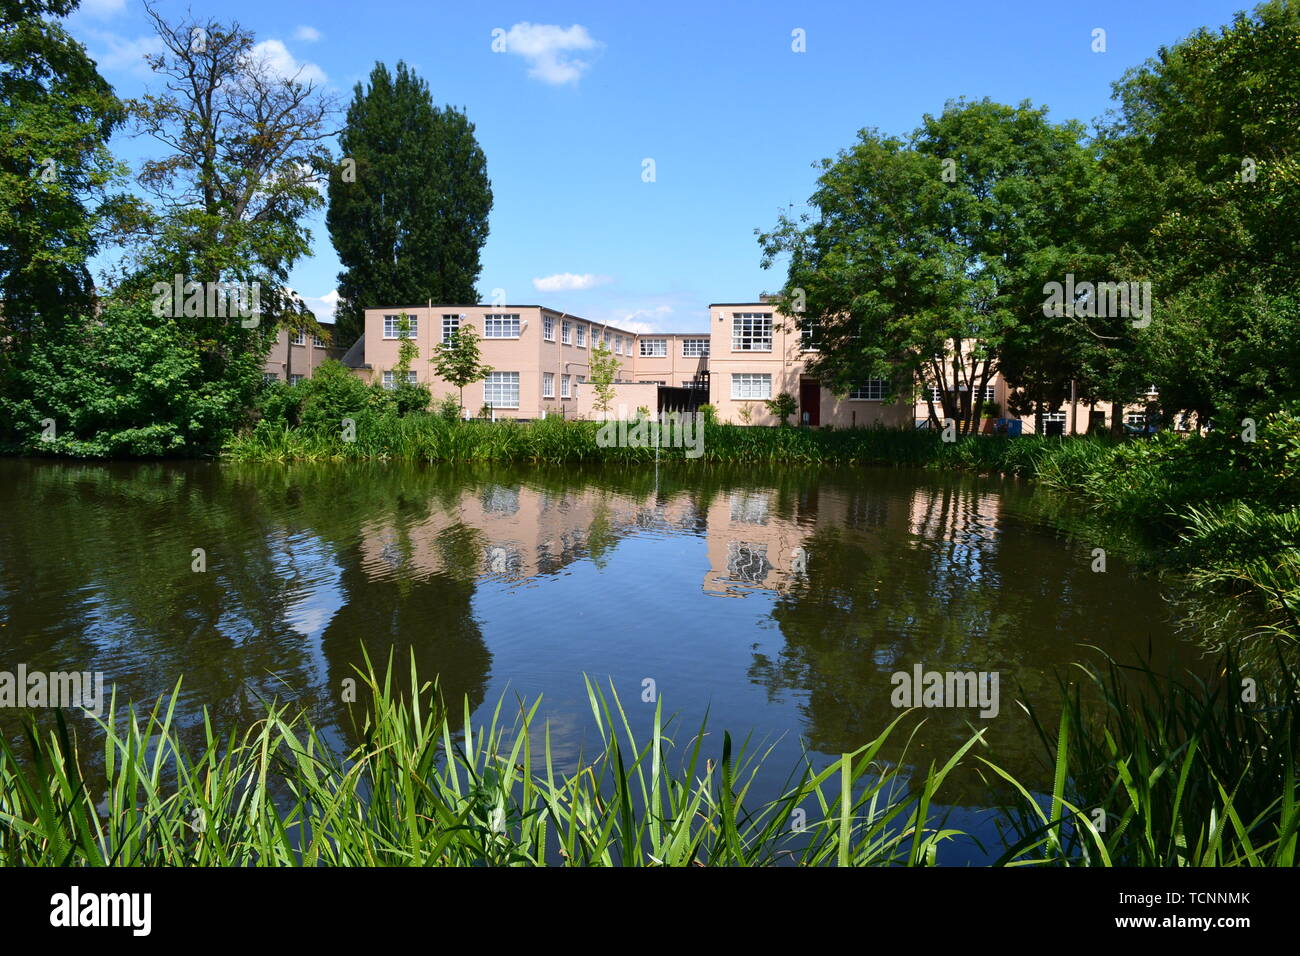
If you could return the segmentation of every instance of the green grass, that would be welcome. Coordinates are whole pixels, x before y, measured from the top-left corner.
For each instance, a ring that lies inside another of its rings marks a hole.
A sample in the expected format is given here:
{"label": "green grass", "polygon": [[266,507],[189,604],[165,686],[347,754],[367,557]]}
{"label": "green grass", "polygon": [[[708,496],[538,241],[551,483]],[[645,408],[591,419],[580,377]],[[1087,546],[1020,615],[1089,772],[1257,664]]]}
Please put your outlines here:
{"label": "green grass", "polygon": [[1294,771],[1294,676],[1280,696],[1254,706],[1233,701],[1236,670],[1229,664],[1218,686],[1151,679],[1150,691],[1135,698],[1115,668],[1091,676],[1106,705],[1100,731],[1076,691],[1063,684],[1063,713],[1057,734],[1043,734],[1045,753],[1055,764],[1053,793],[1033,794],[984,754],[979,732],[942,762],[909,769],[903,724],[915,716],[905,711],[868,744],[819,767],[807,756],[775,800],[754,800],[755,779],[772,753],[699,728],[676,729],[658,702],[647,735],[639,739],[616,694],[586,685],[599,743],[591,756],[561,770],[547,727],[538,722],[539,703],[496,706],[485,725],[464,716],[464,731],[456,734],[431,693],[414,678],[405,694],[371,672],[363,673],[365,706],[351,751],[336,755],[306,719],[267,703],[264,717],[243,732],[216,730],[204,716],[202,746],[190,753],[176,729],[174,693],[143,714],[113,705],[100,724],[103,771],[82,772],[89,760],[64,723],[27,735],[28,761],[0,742],[0,863],[7,865],[317,866],[321,865],[504,866],[912,866],[941,864],[959,831],[946,827],[940,810],[944,780],[965,761],[976,762],[1012,799],[1002,812],[1008,839],[1001,865],[1294,865],[1299,818]]}

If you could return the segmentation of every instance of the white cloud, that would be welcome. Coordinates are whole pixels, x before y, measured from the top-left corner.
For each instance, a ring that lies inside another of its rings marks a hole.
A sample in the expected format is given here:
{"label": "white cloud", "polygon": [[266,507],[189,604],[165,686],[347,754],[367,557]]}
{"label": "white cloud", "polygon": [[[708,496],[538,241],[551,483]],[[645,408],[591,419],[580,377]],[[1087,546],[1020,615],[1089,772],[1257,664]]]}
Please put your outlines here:
{"label": "white cloud", "polygon": [[107,19],[125,11],[125,0],[81,0],[77,10],[99,19]]}
{"label": "white cloud", "polygon": [[90,54],[103,71],[128,71],[145,75],[150,72],[144,58],[148,54],[160,54],[164,49],[162,41],[159,37],[152,35],[129,39],[112,33],[89,29],[87,33],[90,39]]}
{"label": "white cloud", "polygon": [[294,35],[295,39],[303,42],[310,43],[318,42],[322,37],[321,32],[317,29],[308,25],[301,25],[296,28]]}
{"label": "white cloud", "polygon": [[326,75],[322,69],[313,63],[304,63],[297,60],[290,52],[282,41],[275,39],[269,39],[257,43],[252,47],[251,56],[262,62],[271,73],[283,79],[294,79],[300,82],[326,83]]}
{"label": "white cloud", "polygon": [[537,291],[548,292],[584,290],[613,281],[610,277],[591,274],[561,273],[532,279],[532,284]]}
{"label": "white cloud", "polygon": [[504,35],[504,52],[523,57],[529,64],[528,75],[550,85],[562,85],[576,82],[589,67],[589,62],[571,57],[571,51],[596,49],[601,45],[590,36],[585,27],[576,24],[566,28],[558,26],[523,22],[513,25]]}

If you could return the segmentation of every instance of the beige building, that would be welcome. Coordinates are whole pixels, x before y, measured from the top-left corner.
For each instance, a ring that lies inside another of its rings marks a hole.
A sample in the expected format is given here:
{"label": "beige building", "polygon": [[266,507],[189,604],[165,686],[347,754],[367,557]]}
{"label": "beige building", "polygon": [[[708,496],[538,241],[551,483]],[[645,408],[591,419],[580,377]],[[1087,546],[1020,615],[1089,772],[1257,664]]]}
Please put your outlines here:
{"label": "beige building", "polygon": [[[305,332],[293,332],[281,327],[264,365],[264,377],[269,380],[277,380],[291,384],[304,378],[310,378],[317,367],[328,359],[341,359],[347,350],[333,342]],[[332,332],[332,323],[320,322],[327,332]]]}

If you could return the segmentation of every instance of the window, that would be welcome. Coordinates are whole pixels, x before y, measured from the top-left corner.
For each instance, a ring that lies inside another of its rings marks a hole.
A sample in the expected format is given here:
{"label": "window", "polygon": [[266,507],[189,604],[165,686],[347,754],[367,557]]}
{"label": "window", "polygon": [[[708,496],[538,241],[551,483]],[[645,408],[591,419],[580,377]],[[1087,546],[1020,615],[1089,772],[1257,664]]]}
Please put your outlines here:
{"label": "window", "polygon": [[642,338],[639,344],[639,354],[644,357],[667,357],[667,340],[659,338]]}
{"label": "window", "polygon": [[818,323],[813,319],[807,319],[800,322],[801,342],[801,350],[814,352],[819,351],[819,332]]}
{"label": "window", "polygon": [[410,316],[405,317],[409,327],[405,335],[401,335],[402,315],[385,315],[383,318],[384,328],[383,338],[390,339],[402,337],[415,338],[418,332],[418,318]]}
{"label": "window", "polygon": [[586,382],[586,376],[581,374],[577,376],[577,382],[580,384]]}
{"label": "window", "polygon": [[682,357],[707,357],[710,353],[710,340],[707,338],[686,338],[682,340]]}
{"label": "window", "polygon": [[942,403],[943,394],[941,388],[937,386],[930,386],[929,391],[930,401],[937,405]]}
{"label": "window", "polygon": [[852,400],[865,401],[883,401],[885,393],[885,380],[873,377],[858,385],[850,391],[848,398]]}
{"label": "window", "polygon": [[707,387],[707,380],[698,377],[696,377],[682,382],[682,388],[688,388],[703,389]]}
{"label": "window", "polygon": [[442,317],[442,345],[450,344],[458,332],[461,324],[462,316],[458,315],[444,314]]}
{"label": "window", "polygon": [[579,324],[576,328],[576,343],[577,347],[586,347],[586,325]]}
{"label": "window", "polygon": [[484,382],[484,403],[495,408],[518,408],[520,392],[520,374],[516,372],[491,372]]}
{"label": "window", "polygon": [[[383,372],[382,382],[384,389],[392,389],[396,387],[397,381],[396,376],[397,372],[392,370]],[[406,381],[410,384],[417,384],[417,372],[409,369],[406,373]]]}
{"label": "window", "polygon": [[543,398],[555,398],[555,373],[551,372],[543,372]]}
{"label": "window", "polygon": [[611,338],[609,330],[607,328],[602,331],[601,336],[604,347],[608,349],[611,343]]}
{"label": "window", "polygon": [[772,351],[772,313],[733,313],[733,351]]}
{"label": "window", "polygon": [[269,382],[278,381],[279,378],[278,373],[272,372],[263,372],[263,382]]}
{"label": "window", "polygon": [[1126,413],[1124,416],[1124,424],[1135,427],[1144,427],[1147,422],[1147,417],[1145,413]]}
{"label": "window", "polygon": [[571,344],[571,323],[567,320],[562,320],[561,325],[561,340],[563,344]]}
{"label": "window", "polygon": [[314,347],[319,348],[323,348],[327,347],[325,341],[321,337],[317,335],[313,335],[313,343]]}
{"label": "window", "polygon": [[615,353],[620,355],[623,354],[623,336],[617,334],[614,338],[614,349]]}
{"label": "window", "polygon": [[571,375],[567,374],[562,374],[561,379],[561,398],[571,398]]}
{"label": "window", "polygon": [[290,344],[300,346],[305,345],[305,333],[301,330],[294,330],[290,336]]}
{"label": "window", "polygon": [[637,384],[649,384],[659,386],[665,386],[667,382],[660,380],[639,380]]}
{"label": "window", "polygon": [[289,377],[289,383],[292,385],[296,384],[302,381],[305,376],[301,374],[290,374]]}
{"label": "window", "polygon": [[771,399],[771,385],[772,377],[770,373],[732,373],[731,399]]}
{"label": "window", "polygon": [[518,338],[520,334],[520,316],[516,314],[487,314],[484,318],[484,338]]}
{"label": "window", "polygon": [[[1044,413],[1042,417],[1044,422],[1059,422],[1064,423],[1067,419],[1066,413],[1063,411]],[[1145,416],[1143,416],[1143,421],[1145,421]]]}
{"label": "window", "polygon": [[983,390],[983,402],[991,402],[995,401],[996,390],[996,386],[986,386]]}
{"label": "window", "polygon": [[554,317],[547,315],[543,315],[543,336],[546,341],[554,341],[555,337],[555,322]]}

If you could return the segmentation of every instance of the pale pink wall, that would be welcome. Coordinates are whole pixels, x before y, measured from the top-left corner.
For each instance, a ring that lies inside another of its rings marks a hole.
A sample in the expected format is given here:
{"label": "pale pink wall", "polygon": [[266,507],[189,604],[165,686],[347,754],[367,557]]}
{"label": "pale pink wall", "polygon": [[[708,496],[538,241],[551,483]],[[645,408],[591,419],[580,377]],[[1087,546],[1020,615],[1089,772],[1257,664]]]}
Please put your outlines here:
{"label": "pale pink wall", "polygon": [[[280,329],[264,364],[264,372],[274,374],[278,380],[287,382],[290,374],[310,377],[316,368],[327,359],[340,359],[347,349],[331,345],[323,347],[315,346],[311,334],[305,334],[304,345],[289,346],[290,332],[286,329]],[[326,331],[331,331],[326,324]]]}
{"label": "pale pink wall", "polygon": [[[750,423],[760,425],[778,424],[779,419],[768,411],[762,399],[732,399],[732,375],[740,373],[770,374],[772,378],[771,397],[787,391],[800,400],[802,380],[814,380],[806,371],[806,361],[811,355],[801,349],[802,338],[794,319],[779,312],[770,303],[716,303],[709,307],[711,344],[710,371],[710,400],[717,409],[719,420],[742,424],[742,409],[748,409]],[[913,416],[910,402],[897,403],[839,398],[822,386],[819,390],[820,424],[844,427],[880,425],[898,427],[908,424]],[[773,321],[772,351],[732,351],[734,313],[771,313]],[[801,420],[802,407],[791,420],[797,422]]]}

